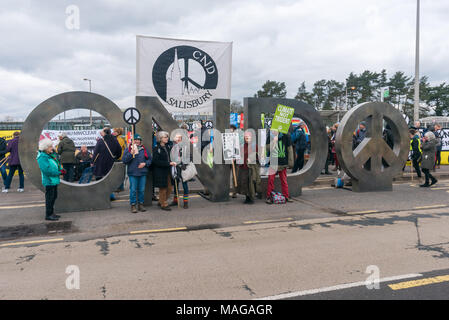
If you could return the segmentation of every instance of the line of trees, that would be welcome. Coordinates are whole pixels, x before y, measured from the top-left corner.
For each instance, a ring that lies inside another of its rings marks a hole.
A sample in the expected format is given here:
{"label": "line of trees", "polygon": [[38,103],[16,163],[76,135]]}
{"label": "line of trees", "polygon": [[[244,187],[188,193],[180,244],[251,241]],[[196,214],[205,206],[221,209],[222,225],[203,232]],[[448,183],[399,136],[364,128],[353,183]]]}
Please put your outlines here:
{"label": "line of trees", "polygon": [[[404,72],[398,71],[388,78],[386,70],[385,69],[380,72],[365,71],[359,74],[351,72],[344,82],[324,79],[314,82],[311,92],[307,90],[305,81],[301,83],[294,98],[308,103],[319,110],[344,110],[349,109],[360,103],[372,101],[380,101],[385,89],[388,89],[388,96],[384,97],[384,101],[389,103],[399,109],[411,118],[413,118],[414,95],[414,78],[405,74]],[[445,116],[449,115],[449,85],[444,82],[435,86],[431,86],[427,76],[423,76],[420,80],[420,118],[430,116],[428,115]],[[261,90],[257,91],[254,97],[272,97],[285,98],[287,94],[286,86],[284,82],[280,82],[268,80],[263,85]]]}

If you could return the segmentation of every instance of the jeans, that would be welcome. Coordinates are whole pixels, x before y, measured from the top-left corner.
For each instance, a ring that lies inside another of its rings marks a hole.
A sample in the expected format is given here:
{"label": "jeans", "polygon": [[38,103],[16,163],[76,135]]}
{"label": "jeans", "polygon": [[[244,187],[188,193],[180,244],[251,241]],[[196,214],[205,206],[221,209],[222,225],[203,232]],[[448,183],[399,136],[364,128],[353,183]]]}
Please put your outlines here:
{"label": "jeans", "polygon": [[64,181],[70,182],[74,182],[75,170],[75,164],[71,163],[63,163],[62,165],[64,169],[65,171],[66,169],[66,173],[64,176]]}
{"label": "jeans", "polygon": [[19,188],[22,189],[24,188],[24,176],[23,171],[21,165],[10,165],[9,175],[8,176],[5,183],[5,189],[10,189],[11,183],[13,178],[16,171],[17,169],[19,173]]}
{"label": "jeans", "polygon": [[130,205],[136,205],[137,203],[142,204],[144,203],[144,197],[146,181],[146,176],[144,175],[142,176],[129,176],[130,188]]}
{"label": "jeans", "polygon": [[4,187],[6,185],[7,175],[8,177],[6,170],[6,164],[4,164],[4,165],[0,167],[0,171],[2,178]]}
{"label": "jeans", "polygon": [[[180,200],[183,200],[184,203],[188,202],[189,198],[189,193],[188,182],[183,182],[182,180],[183,192],[183,198],[181,195],[179,186],[181,181],[179,180],[175,180],[174,183],[176,183],[177,189],[178,191],[178,195],[176,194],[176,188],[174,191],[174,197],[173,202],[176,203]],[[178,196],[179,195],[180,196],[178,200]]]}
{"label": "jeans", "polygon": [[57,187],[59,186],[55,185],[57,186],[46,186],[45,189],[46,212],[46,217],[52,216],[54,213],[54,206],[57,196]]}
{"label": "jeans", "polygon": [[268,182],[266,198],[268,199],[271,197],[271,193],[274,189],[274,182],[276,174],[277,173],[279,174],[280,182],[281,180],[282,193],[285,198],[289,198],[289,194],[287,180],[287,169],[284,169],[280,171],[276,172],[274,172],[274,170],[270,168],[268,174]]}

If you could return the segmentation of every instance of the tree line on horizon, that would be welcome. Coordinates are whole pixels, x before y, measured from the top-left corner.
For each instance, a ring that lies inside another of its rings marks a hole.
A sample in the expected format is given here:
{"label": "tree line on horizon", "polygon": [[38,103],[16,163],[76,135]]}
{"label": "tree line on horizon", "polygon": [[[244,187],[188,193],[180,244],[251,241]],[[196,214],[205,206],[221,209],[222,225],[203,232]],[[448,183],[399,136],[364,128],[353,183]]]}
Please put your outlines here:
{"label": "tree line on horizon", "polygon": [[[384,92],[383,88],[388,88],[388,96],[384,97],[384,101],[393,105],[411,118],[413,118],[414,98],[414,77],[408,76],[403,72],[398,71],[388,78],[386,70],[384,68],[380,73],[367,70],[359,74],[351,72],[344,82],[323,79],[315,82],[312,87],[311,91],[307,90],[305,80],[301,83],[294,98],[305,102],[313,106],[318,110],[346,110],[346,93],[347,95],[347,108],[349,109],[361,103],[372,101],[381,101],[381,96]],[[426,117],[431,115],[442,116],[449,116],[449,85],[444,82],[434,86],[431,85],[427,76],[422,76],[420,80],[420,118]],[[269,97],[286,98],[287,92],[285,82],[280,82],[267,80],[253,97]]]}

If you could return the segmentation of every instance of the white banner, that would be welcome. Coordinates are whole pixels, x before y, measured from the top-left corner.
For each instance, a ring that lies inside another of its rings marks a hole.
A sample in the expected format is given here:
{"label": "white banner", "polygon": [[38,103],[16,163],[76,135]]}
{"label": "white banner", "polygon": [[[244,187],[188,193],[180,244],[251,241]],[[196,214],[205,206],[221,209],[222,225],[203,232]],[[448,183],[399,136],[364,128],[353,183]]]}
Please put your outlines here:
{"label": "white banner", "polygon": [[95,147],[97,140],[101,138],[100,134],[101,130],[69,130],[63,131],[51,130],[43,130],[41,134],[40,139],[48,138],[52,141],[55,146],[59,143],[59,135],[63,132],[65,132],[70,139],[74,141],[75,147],[80,148],[83,144],[87,147]]}
{"label": "white banner", "polygon": [[227,161],[235,159],[237,160],[241,158],[240,153],[240,149],[239,136],[237,132],[232,132],[234,133],[222,133],[223,156],[223,157],[225,161]]}
{"label": "white banner", "polygon": [[214,99],[230,99],[231,93],[232,47],[232,42],[210,42],[160,38],[141,36],[137,36],[137,70],[136,74],[137,96],[157,96],[169,112],[174,113],[194,114],[203,113],[212,113]]}
{"label": "white banner", "polygon": [[439,133],[442,140],[442,151],[449,151],[449,129],[441,129]]}

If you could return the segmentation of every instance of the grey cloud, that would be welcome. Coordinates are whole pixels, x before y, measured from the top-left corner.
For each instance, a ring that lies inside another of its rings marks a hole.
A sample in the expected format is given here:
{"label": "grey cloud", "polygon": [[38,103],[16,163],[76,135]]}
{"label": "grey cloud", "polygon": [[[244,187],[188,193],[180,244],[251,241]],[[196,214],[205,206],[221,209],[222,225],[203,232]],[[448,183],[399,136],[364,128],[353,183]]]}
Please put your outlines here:
{"label": "grey cloud", "polygon": [[[92,79],[93,90],[110,98],[121,106],[127,107],[134,103],[135,85],[135,34],[203,40],[233,41],[232,99],[240,100],[246,96],[252,96],[267,79],[287,82],[288,97],[293,97],[301,82],[305,80],[309,88],[316,80],[332,78],[342,82],[350,71],[361,72],[366,69],[378,71],[384,68],[391,73],[401,70],[412,76],[414,60],[415,1],[368,0],[364,1],[352,0],[250,1],[140,1],[136,0],[58,1],[17,1],[4,0],[0,17],[0,75],[0,109],[3,116],[6,112],[23,117],[41,101],[64,90],[85,90],[89,87],[82,79],[86,77]],[[449,58],[449,45],[446,39],[448,2],[443,0],[422,1],[422,28],[421,73],[428,75],[433,82],[447,81],[447,72],[443,66]],[[68,30],[65,26],[66,15],[65,10],[68,5],[76,5],[80,8],[81,30]]]}

